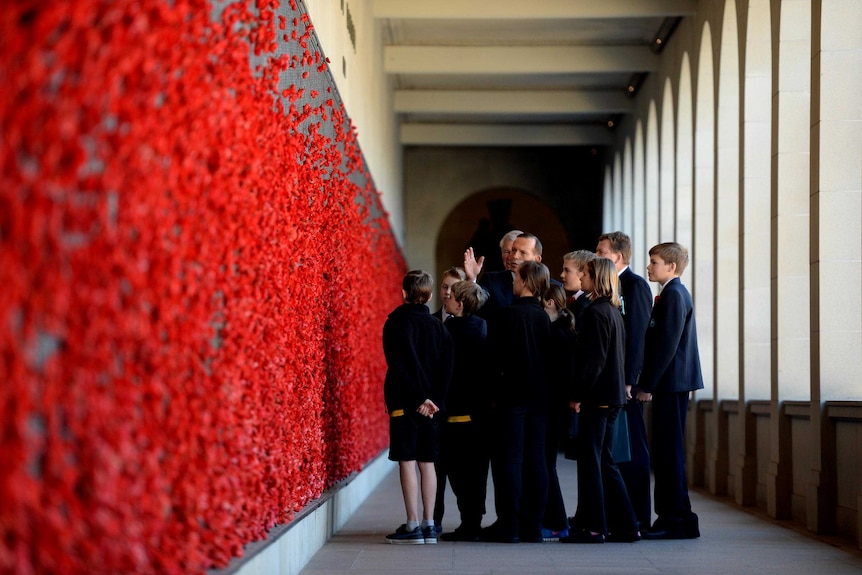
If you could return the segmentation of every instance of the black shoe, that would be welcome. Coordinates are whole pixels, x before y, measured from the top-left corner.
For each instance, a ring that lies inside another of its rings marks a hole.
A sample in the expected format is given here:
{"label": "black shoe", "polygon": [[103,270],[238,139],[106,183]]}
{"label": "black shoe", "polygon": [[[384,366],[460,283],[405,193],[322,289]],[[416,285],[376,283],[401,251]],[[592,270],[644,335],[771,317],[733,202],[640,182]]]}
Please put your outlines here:
{"label": "black shoe", "polygon": [[456,528],[454,531],[441,534],[440,539],[444,541],[455,542],[476,542],[480,541],[480,530],[473,530]]}
{"label": "black shoe", "polygon": [[648,540],[671,540],[694,539],[701,537],[699,531],[695,531],[672,529],[653,529],[643,532],[643,539]]}
{"label": "black shoe", "polygon": [[508,543],[512,544],[520,542],[520,538],[516,535],[504,532],[496,522],[490,526],[482,529],[480,535],[480,540],[486,542]]}
{"label": "black shoe", "polygon": [[592,533],[586,530],[582,530],[578,531],[571,531],[569,536],[558,539],[562,543],[570,543],[593,544],[601,544],[605,542],[605,536],[600,533]]}
{"label": "black shoe", "polygon": [[633,532],[610,532],[605,539],[606,542],[623,543],[628,543],[640,541],[642,537],[639,531]]}
{"label": "black shoe", "polygon": [[388,535],[386,535],[386,541],[391,544],[410,544],[414,545],[419,544],[425,544],[425,539],[421,528],[417,527],[411,531],[407,529],[406,524],[403,524],[397,528],[395,532]]}

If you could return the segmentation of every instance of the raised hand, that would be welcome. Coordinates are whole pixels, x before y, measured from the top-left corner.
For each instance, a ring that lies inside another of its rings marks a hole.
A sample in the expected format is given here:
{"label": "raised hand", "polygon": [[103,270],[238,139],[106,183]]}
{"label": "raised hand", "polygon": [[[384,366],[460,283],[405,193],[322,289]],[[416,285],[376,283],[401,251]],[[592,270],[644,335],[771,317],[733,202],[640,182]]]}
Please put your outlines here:
{"label": "raised hand", "polygon": [[482,269],[485,260],[484,256],[479,257],[477,261],[474,251],[472,247],[468,247],[464,254],[464,262],[463,266],[467,279],[471,281],[475,281]]}

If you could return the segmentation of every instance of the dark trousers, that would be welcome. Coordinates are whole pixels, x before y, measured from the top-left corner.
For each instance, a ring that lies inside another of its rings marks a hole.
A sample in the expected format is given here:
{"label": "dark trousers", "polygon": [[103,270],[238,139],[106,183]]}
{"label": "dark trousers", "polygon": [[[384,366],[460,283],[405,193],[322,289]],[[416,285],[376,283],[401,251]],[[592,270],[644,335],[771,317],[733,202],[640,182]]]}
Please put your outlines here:
{"label": "dark trousers", "polygon": [[[480,422],[471,421],[469,422],[453,422],[444,424],[441,438],[444,468],[452,491],[455,496],[460,514],[461,529],[478,532],[485,509],[488,462],[487,454],[483,453],[487,448]],[[435,510],[435,523],[437,510],[443,504],[438,500]]]}
{"label": "dark trousers", "polygon": [[630,533],[638,530],[636,518],[621,474],[612,456],[612,449],[615,431],[615,424],[620,408],[582,408],[579,417],[579,445],[577,474],[578,478],[578,508],[575,518],[576,528],[605,534],[609,532]]}
{"label": "dark trousers", "polygon": [[568,527],[567,515],[557,472],[557,460],[561,441],[568,434],[571,418],[571,412],[567,405],[562,409],[552,411],[548,418],[548,429],[546,439],[545,455],[548,479],[548,494],[542,526],[554,531],[562,531]]}
{"label": "dark trousers", "polygon": [[652,456],[655,479],[655,509],[658,516],[656,523],[662,529],[688,529],[697,522],[696,515],[692,514],[686,475],[684,433],[690,392],[666,393],[655,392],[652,396],[653,445]]}
{"label": "dark trousers", "polygon": [[650,482],[651,463],[646,426],[644,418],[643,404],[634,398],[628,401],[626,408],[628,420],[631,449],[631,460],[627,462],[617,463],[626,486],[632,506],[641,528],[646,529],[651,525],[652,515],[652,508]]}
{"label": "dark trousers", "polygon": [[494,444],[492,450],[491,462],[495,484],[495,505],[498,518],[497,524],[498,532],[504,536],[520,537],[526,540],[541,538],[541,524],[547,498],[548,482],[545,456],[546,414],[525,408],[501,408],[496,413],[494,425]]}

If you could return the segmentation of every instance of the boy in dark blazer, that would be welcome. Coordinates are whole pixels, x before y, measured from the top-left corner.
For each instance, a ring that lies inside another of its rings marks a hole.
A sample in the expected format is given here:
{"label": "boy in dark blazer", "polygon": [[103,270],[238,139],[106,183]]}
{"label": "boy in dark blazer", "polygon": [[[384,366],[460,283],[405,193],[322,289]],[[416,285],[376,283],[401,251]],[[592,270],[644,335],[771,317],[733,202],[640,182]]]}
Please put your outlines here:
{"label": "boy in dark blazer", "polygon": [[657,519],[643,535],[645,539],[689,539],[700,537],[697,515],[692,512],[686,478],[684,433],[690,392],[704,387],[700,362],[692,298],[679,279],[689,262],[688,250],[674,241],[656,245],[649,250],[650,262],[647,268],[649,280],[661,283],[661,291],[654,305],[645,340],[644,364],[639,381],[637,399],[643,402],[652,401],[652,458],[655,480],[654,500]]}
{"label": "boy in dark blazer", "polygon": [[[383,349],[387,364],[387,371],[384,382],[384,398],[390,419],[390,446],[389,459],[399,463],[400,476],[407,521],[386,537],[386,541],[393,544],[437,544],[437,534],[433,518],[437,482],[434,463],[439,457],[439,418],[433,417],[440,411],[445,409],[445,401],[454,367],[454,346],[452,338],[443,323],[433,318],[426,304],[430,300],[433,289],[433,280],[428,272],[413,270],[405,275],[402,282],[403,303],[388,316],[383,328]],[[422,518],[420,523],[418,500],[421,492]]]}

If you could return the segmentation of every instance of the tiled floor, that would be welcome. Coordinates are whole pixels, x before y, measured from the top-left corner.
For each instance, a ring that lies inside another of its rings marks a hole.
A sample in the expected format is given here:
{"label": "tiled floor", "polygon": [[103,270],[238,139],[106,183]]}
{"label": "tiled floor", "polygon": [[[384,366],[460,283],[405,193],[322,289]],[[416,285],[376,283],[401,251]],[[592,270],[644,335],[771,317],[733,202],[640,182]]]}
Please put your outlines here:
{"label": "tiled floor", "polygon": [[[561,575],[570,574],[723,574],[829,575],[862,574],[862,552],[834,545],[751,514],[723,501],[692,491],[693,507],[700,517],[701,538],[695,540],[675,541],[643,541],[631,544],[573,545],[554,543],[531,544],[449,543],[441,541],[436,545],[389,545],[383,537],[405,520],[397,472],[389,474],[346,525],[307,564],[301,575],[346,575],[397,574],[401,575],[492,574],[508,575],[535,574]],[[559,471],[569,515],[574,513],[577,499],[576,463],[560,458]],[[447,517],[443,525],[448,531],[457,525],[457,509],[451,492],[447,491]],[[493,499],[490,492],[485,526],[493,522]]]}

